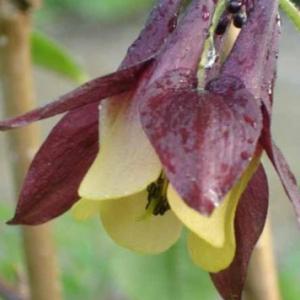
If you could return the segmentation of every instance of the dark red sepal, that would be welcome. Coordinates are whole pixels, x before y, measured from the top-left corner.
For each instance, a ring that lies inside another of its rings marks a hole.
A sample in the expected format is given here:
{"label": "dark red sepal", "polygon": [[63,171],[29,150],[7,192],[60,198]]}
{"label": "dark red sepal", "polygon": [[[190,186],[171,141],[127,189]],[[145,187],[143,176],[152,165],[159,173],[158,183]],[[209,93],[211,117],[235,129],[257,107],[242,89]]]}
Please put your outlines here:
{"label": "dark red sepal", "polygon": [[264,79],[266,65],[265,65],[267,53],[270,49],[270,44],[276,23],[276,19],[278,15],[278,0],[256,0],[253,8],[249,13],[249,18],[246,24],[241,31],[230,54],[224,63],[221,71],[223,75],[226,74],[237,77],[244,83],[246,87],[256,98],[260,97],[262,85]]}
{"label": "dark red sepal", "polygon": [[180,7],[181,0],[160,0],[152,11],[145,27],[135,42],[129,47],[127,55],[123,61],[119,70],[115,72],[105,76],[97,78],[86,83],[80,87],[62,96],[57,100],[47,105],[29,112],[25,114],[8,120],[0,121],[0,129],[2,131],[25,126],[33,122],[54,116],[94,102],[98,102],[103,99],[122,93],[131,89],[136,85],[138,77],[141,73],[153,60],[153,56],[160,48],[168,34],[172,32],[176,26],[177,17],[177,13]]}
{"label": "dark red sepal", "polygon": [[287,195],[291,201],[293,205],[299,222],[300,222],[300,194],[299,187],[297,181],[280,149],[278,148],[272,139],[271,133],[270,122],[270,116],[268,113],[266,108],[264,108],[264,128],[263,133],[261,139],[261,143],[268,156],[272,163],[278,175]]}
{"label": "dark red sepal", "polygon": [[[82,108],[69,112],[58,124],[53,130],[36,156],[25,179],[20,198],[14,218],[8,224],[23,224],[30,225],[43,223],[63,213],[71,207],[78,198],[77,191],[80,183],[93,161],[98,151],[98,103],[86,105]],[[134,43],[129,49],[120,69],[124,69],[130,65],[135,64],[148,58],[156,53],[164,42],[169,33],[173,31],[176,24],[176,20],[177,12],[180,6],[181,0],[159,0],[157,5],[153,10],[149,18],[145,28]]]}
{"label": "dark red sepal", "polygon": [[299,222],[300,222],[300,193],[298,183],[287,162],[280,150],[272,140],[268,145],[265,145],[265,149],[271,161],[274,166],[277,173],[285,190],[287,195],[292,202]]}
{"label": "dark red sepal", "polygon": [[274,167],[279,177],[287,195],[293,204],[299,223],[300,221],[300,193],[297,181],[280,149],[277,147],[272,138],[271,127],[273,92],[276,76],[276,65],[278,54],[280,31],[278,24],[275,24],[266,59],[264,66],[264,74],[261,95],[264,125],[261,140],[261,144],[266,152]]}
{"label": "dark red sepal", "polygon": [[186,202],[190,206],[204,214],[210,214],[214,208],[218,204],[237,181],[248,165],[256,150],[257,142],[260,136],[262,127],[262,120],[260,108],[254,98],[245,88],[239,79],[228,76],[211,82],[208,86],[208,91],[198,92],[195,88],[195,78],[186,76],[186,70],[177,70],[166,75],[148,88],[143,102],[141,106],[141,119],[144,129],[160,158],[168,178],[177,191]]}
{"label": "dark red sepal", "polygon": [[132,65],[144,60],[149,57],[153,56],[162,46],[169,35],[176,29],[178,13],[181,6],[182,0],[157,0],[157,2],[150,14],[144,28],[141,32],[138,37],[129,48],[125,57],[121,65],[121,67]]}
{"label": "dark red sepal", "polygon": [[235,221],[235,231],[237,247],[234,260],[228,268],[216,274],[211,274],[211,279],[224,300],[241,300],[243,288],[246,278],[249,261],[254,248],[263,230],[267,215],[268,207],[268,185],[266,175],[262,166],[260,166],[249,183],[247,188],[243,194],[238,205]]}
{"label": "dark red sepal", "polygon": [[94,102],[99,102],[103,99],[132,89],[136,84],[141,73],[152,61],[152,59],[147,60],[127,68],[122,69],[113,73],[90,81],[76,89],[60,97],[59,99],[44,106],[36,109],[18,117],[6,120],[0,122],[0,130],[7,130],[20,127],[23,127],[33,122],[47,118],[69,111]]}
{"label": "dark red sepal", "polygon": [[36,155],[30,167],[23,185],[14,217],[7,224],[37,225],[52,219],[68,210],[78,199],[77,189],[87,170],[94,160],[98,151],[98,114],[97,105],[91,104],[69,113],[56,125],[47,139]]}

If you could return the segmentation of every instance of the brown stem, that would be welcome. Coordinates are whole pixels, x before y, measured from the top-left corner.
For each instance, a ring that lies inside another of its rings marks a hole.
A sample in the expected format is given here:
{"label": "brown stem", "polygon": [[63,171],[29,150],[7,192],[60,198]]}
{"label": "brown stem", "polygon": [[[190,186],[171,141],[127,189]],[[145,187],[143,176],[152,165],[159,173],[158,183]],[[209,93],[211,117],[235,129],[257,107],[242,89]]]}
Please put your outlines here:
{"label": "brown stem", "polygon": [[[10,116],[19,114],[29,110],[35,107],[32,74],[30,48],[30,30],[31,30],[29,10],[24,11],[20,11],[18,7],[13,5],[17,1],[4,0],[0,0],[0,29],[1,33],[0,40],[1,53],[2,80],[6,114]],[[22,232],[25,256],[30,286],[31,300],[61,300],[55,252],[53,248],[52,238],[49,225],[44,225],[35,227],[23,227]],[[23,179],[33,155],[39,145],[39,129],[36,124],[9,134],[9,139],[10,145],[9,152],[12,157],[13,172],[16,190],[19,191]]]}
{"label": "brown stem", "polygon": [[248,271],[248,275],[245,287],[245,299],[248,300],[267,300],[265,299],[280,300],[281,298],[278,283],[277,273],[275,261],[272,244],[272,238],[270,220],[268,220],[263,233],[253,253]]}

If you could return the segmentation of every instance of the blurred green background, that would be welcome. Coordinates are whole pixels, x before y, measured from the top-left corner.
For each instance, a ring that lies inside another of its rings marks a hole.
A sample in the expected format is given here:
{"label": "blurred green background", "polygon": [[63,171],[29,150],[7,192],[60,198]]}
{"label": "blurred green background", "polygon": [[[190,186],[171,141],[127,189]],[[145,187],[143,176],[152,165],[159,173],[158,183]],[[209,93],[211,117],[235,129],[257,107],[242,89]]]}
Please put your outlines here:
{"label": "blurred green background", "polygon": [[[184,237],[178,244],[165,254],[152,257],[136,255],[118,247],[107,237],[97,219],[82,223],[77,223],[67,214],[53,222],[55,239],[57,243],[64,295],[66,300],[151,300],[155,299],[168,300],[190,300],[199,299],[208,300],[217,298],[207,275],[191,263],[187,254]],[[35,16],[36,28],[41,29],[64,45],[88,72],[93,77],[113,70],[124,55],[126,48],[137,34],[154,0],[89,0],[85,1],[69,0],[45,0],[43,7]],[[275,131],[280,144],[295,168],[299,179],[300,171],[299,155],[300,145],[298,136],[300,111],[299,98],[299,81],[297,66],[299,66],[299,36],[286,19],[283,19],[284,35],[282,42],[276,98],[280,103],[275,108]],[[275,236],[275,246],[280,272],[280,283],[285,300],[300,300],[300,234],[297,230],[291,209],[273,172],[271,171],[271,182],[272,186],[271,205]],[[13,201],[14,197],[10,180],[10,172],[6,157],[4,138],[1,138],[0,159],[3,180],[0,185],[0,235],[1,239],[0,256],[0,274],[12,283],[22,282],[23,276],[21,242],[17,227],[8,227],[3,223],[12,216],[14,207]],[[35,73],[38,99],[44,103],[73,88],[74,84],[57,76],[37,69]],[[51,120],[41,123],[45,137],[55,120]],[[289,131],[284,131],[288,122],[296,126],[289,125]],[[289,104],[282,105],[283,100]]]}
{"label": "blurred green background", "polygon": [[94,20],[100,20],[106,22],[114,22],[118,19],[123,18],[122,19],[130,17],[139,13],[143,10],[149,8],[154,1],[152,0],[139,0],[141,1],[133,0],[90,0],[86,1],[66,0],[48,0],[44,1],[44,5],[43,12],[47,15],[57,15],[72,14],[76,16],[82,17],[84,19],[88,18]]}
{"label": "blurred green background", "polygon": [[[90,0],[86,1],[66,0],[45,0],[44,3],[44,9],[46,14],[58,14],[71,13],[84,18],[88,18],[86,17],[103,21],[116,21],[117,18],[126,18],[135,14],[138,14],[140,11],[150,7],[154,2],[154,0]],[[292,0],[299,5],[300,0]]]}

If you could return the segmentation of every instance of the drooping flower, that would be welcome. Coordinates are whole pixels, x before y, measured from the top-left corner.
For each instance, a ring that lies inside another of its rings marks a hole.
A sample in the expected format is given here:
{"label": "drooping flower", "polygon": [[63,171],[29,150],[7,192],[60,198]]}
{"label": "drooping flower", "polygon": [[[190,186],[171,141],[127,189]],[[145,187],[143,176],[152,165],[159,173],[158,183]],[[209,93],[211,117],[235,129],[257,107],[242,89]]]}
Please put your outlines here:
{"label": "drooping flower", "polygon": [[[140,36],[130,48],[119,70],[111,75],[97,79],[66,95],[47,106],[11,120],[0,122],[1,130],[23,126],[31,122],[64,112],[69,111],[53,130],[33,161],[24,184],[16,212],[11,224],[38,224],[49,220],[67,211],[81,197],[72,210],[78,218],[85,218],[95,213],[100,213],[102,223],[112,238],[125,247],[145,253],[158,253],[167,249],[178,240],[183,223],[189,230],[188,247],[194,261],[212,274],[212,278],[217,288],[225,299],[240,299],[248,262],[254,246],[262,231],[267,213],[268,199],[268,190],[266,178],[260,159],[263,149],[267,152],[282,180],[283,184],[299,215],[300,195],[294,178],[291,174],[283,157],[272,141],[270,130],[272,89],[275,79],[277,44],[279,33],[277,22],[278,2],[273,0],[255,0],[252,9],[246,9],[249,17],[224,65],[214,65],[216,78],[208,80],[204,88],[200,91],[197,80],[197,71],[207,33],[216,4],[214,0],[193,0],[176,28],[176,15],[181,5],[179,0],[161,1],[153,11],[147,24]],[[98,105],[101,99],[108,98],[100,105],[100,150],[98,154]]]}
{"label": "drooping flower", "polygon": [[[147,23],[140,35],[130,48],[118,71],[109,75],[95,79],[68,93],[52,103],[16,118],[1,122],[0,129],[5,130],[24,126],[36,121],[56,115],[64,112],[68,112],[54,128],[36,155],[30,167],[21,192],[15,217],[11,222],[34,225],[45,222],[65,212],[79,199],[78,190],[80,183],[97,155],[99,146],[98,124],[99,112],[98,108],[100,100],[116,95],[135,89],[145,68],[153,63],[153,58],[156,54],[168,35],[175,29],[177,15],[180,5],[180,0],[172,1],[159,1],[151,14]],[[119,101],[121,105],[123,100],[120,96]]]}

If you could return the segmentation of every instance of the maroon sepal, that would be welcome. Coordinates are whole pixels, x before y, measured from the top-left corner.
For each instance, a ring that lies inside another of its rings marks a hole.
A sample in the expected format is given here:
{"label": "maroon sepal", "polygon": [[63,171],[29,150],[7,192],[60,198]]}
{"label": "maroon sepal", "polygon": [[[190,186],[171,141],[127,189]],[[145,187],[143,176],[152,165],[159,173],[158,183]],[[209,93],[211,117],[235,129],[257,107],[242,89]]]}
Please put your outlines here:
{"label": "maroon sepal", "polygon": [[274,167],[279,177],[287,195],[293,204],[299,223],[300,221],[300,193],[297,181],[280,149],[276,145],[272,139],[271,126],[272,111],[273,93],[276,76],[276,65],[278,54],[280,32],[280,28],[276,21],[273,32],[267,55],[266,61],[264,65],[264,73],[261,97],[264,123],[261,140],[261,144],[266,152]]}
{"label": "maroon sepal", "polygon": [[274,141],[269,141],[269,143],[264,145],[266,151],[278,174],[282,184],[285,190],[287,195],[292,202],[299,221],[300,221],[300,194],[299,187],[297,181],[288,164],[285,158],[278,147],[275,145]]}
{"label": "maroon sepal", "polygon": [[141,32],[138,37],[129,48],[125,57],[121,65],[121,67],[132,65],[144,60],[147,58],[152,56],[159,51],[167,38],[176,28],[177,24],[178,13],[180,9],[182,0],[157,0],[157,2],[149,16],[145,26]]}
{"label": "maroon sepal", "polygon": [[193,88],[195,84],[194,77],[186,77],[185,70],[177,70],[166,75],[148,88],[141,110],[141,119],[144,129],[156,150],[171,183],[188,205],[205,214],[211,213],[215,206],[220,202],[242,174],[256,151],[257,142],[260,136],[262,127],[262,120],[260,108],[252,95],[245,88],[239,79],[230,77],[215,80],[208,85],[208,91],[200,92]]}
{"label": "maroon sepal", "polygon": [[87,170],[91,165],[95,158],[98,151],[98,114],[97,105],[91,104],[69,113],[56,125],[47,139],[36,155],[29,169],[24,183],[13,219],[8,222],[8,224],[38,225],[45,222],[65,212],[78,200],[77,189]]}
{"label": "maroon sepal", "polygon": [[278,14],[278,0],[256,0],[253,8],[249,13],[249,17],[247,22],[241,31],[228,58],[225,62],[220,73],[237,77],[244,83],[246,88],[257,98],[260,98],[261,92],[264,82],[264,78],[266,71],[266,57],[270,51],[270,41],[272,38],[274,32],[274,28]]}
{"label": "maroon sepal", "polygon": [[154,65],[155,69],[151,77],[148,82],[148,86],[165,74],[178,69],[185,69],[190,74],[196,75],[204,45],[214,12],[216,5],[216,1],[212,0],[192,0],[175,31],[170,36],[161,51]]}
{"label": "maroon sepal", "polygon": [[262,145],[273,165],[278,175],[287,195],[291,201],[294,207],[297,217],[299,223],[300,221],[300,194],[299,187],[297,181],[288,164],[285,158],[281,152],[272,139],[271,135],[270,120],[270,115],[269,117],[266,107],[264,110],[264,124],[265,122],[263,133],[261,140]]}
{"label": "maroon sepal", "polygon": [[44,119],[49,118],[62,113],[79,108],[79,107],[96,102],[106,98],[132,89],[138,81],[139,76],[142,72],[153,60],[152,58],[130,67],[122,69],[111,74],[89,81],[78,88],[60,97],[59,99],[44,106],[36,109],[18,117],[6,120],[0,122],[0,129],[2,131],[25,126],[33,122]]}
{"label": "maroon sepal", "polygon": [[[261,93],[260,97],[263,106],[263,110],[265,109],[268,116],[271,116],[272,113],[273,95],[277,72],[277,63],[279,47],[279,41],[281,30],[279,25],[277,21],[276,21],[270,41],[264,64],[264,70],[261,85]],[[266,120],[268,124],[268,122],[270,121]]]}
{"label": "maroon sepal", "polygon": [[251,255],[256,243],[262,232],[266,220],[268,207],[268,185],[266,175],[262,166],[260,166],[248,185],[239,202],[235,222],[235,231],[237,247],[234,260],[228,268],[216,274],[211,274],[211,279],[224,300],[242,300],[242,293],[247,273],[248,266]]}
{"label": "maroon sepal", "polygon": [[80,107],[94,102],[98,102],[103,99],[125,92],[133,88],[136,84],[141,74],[148,65],[152,63],[156,54],[164,42],[167,36],[175,29],[177,21],[177,14],[180,7],[181,0],[159,0],[157,4],[152,11],[145,27],[135,42],[129,47],[128,52],[118,71],[102,77],[97,78],[86,83],[80,87],[62,96],[57,100],[42,107],[29,112],[25,114],[8,120],[0,121],[0,129],[2,131],[25,126],[33,122],[54,116]]}
{"label": "maroon sepal", "polygon": [[[77,192],[80,182],[94,160],[98,151],[99,142],[98,139],[98,105],[97,102],[93,104],[89,104],[68,113],[58,124],[53,130],[39,151],[32,163],[24,183],[14,218],[8,224],[24,224],[28,225],[39,224],[46,222],[63,213],[71,207],[78,198]],[[129,49],[128,53],[122,64],[120,74],[125,75],[127,67],[149,58],[157,52],[163,43],[168,34],[173,31],[176,24],[176,18],[177,12],[180,6],[181,0],[159,0],[157,5],[152,12],[145,28],[142,32],[139,37]],[[98,91],[99,83],[95,82],[94,87],[94,101],[99,101],[101,91]],[[107,85],[111,85],[111,81],[106,78]],[[74,95],[74,93],[78,93],[78,89],[68,95]],[[121,89],[117,86],[111,86],[115,89]],[[131,78],[125,80],[131,83]],[[87,87],[88,91],[93,90]],[[37,117],[33,114],[33,119]],[[24,123],[18,126],[25,125]],[[116,75],[109,75],[113,77]]]}

